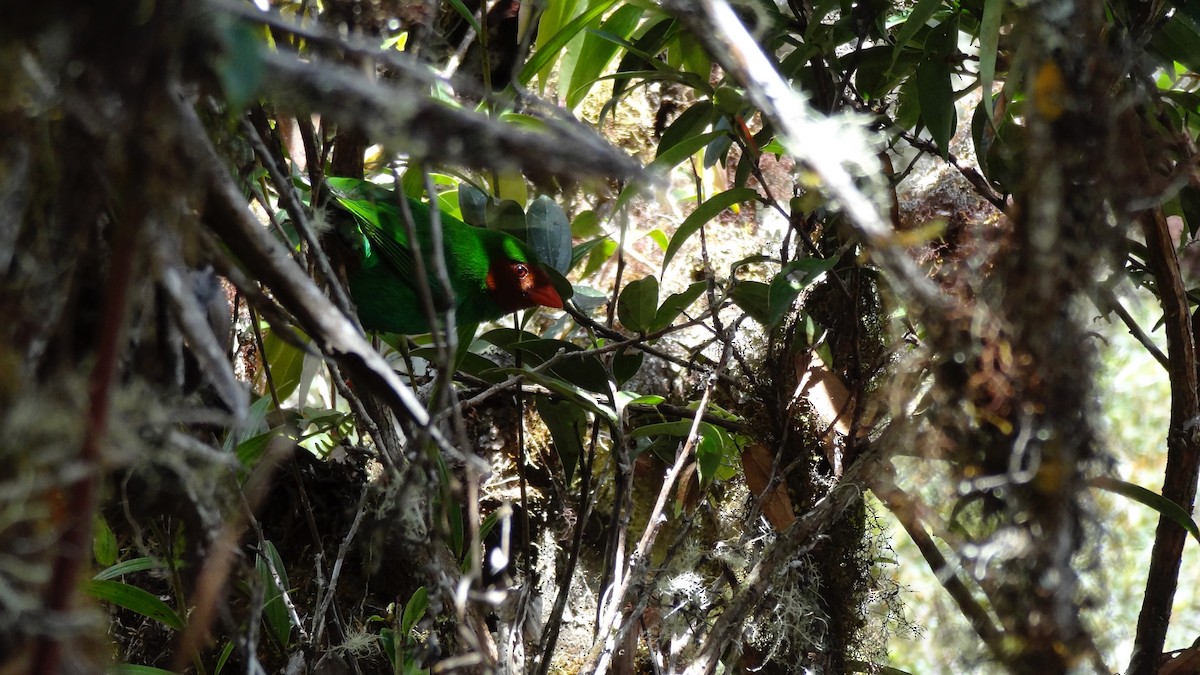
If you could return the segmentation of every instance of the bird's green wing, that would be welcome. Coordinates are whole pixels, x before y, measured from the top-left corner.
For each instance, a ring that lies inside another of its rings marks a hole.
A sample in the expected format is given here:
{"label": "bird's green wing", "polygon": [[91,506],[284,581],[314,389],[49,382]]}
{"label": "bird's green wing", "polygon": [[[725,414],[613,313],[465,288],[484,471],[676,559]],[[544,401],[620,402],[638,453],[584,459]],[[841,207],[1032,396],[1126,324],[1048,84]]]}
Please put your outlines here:
{"label": "bird's green wing", "polygon": [[[355,217],[369,247],[364,256],[369,265],[373,257],[391,269],[397,276],[416,289],[417,278],[411,249],[399,209],[396,205],[337,196],[338,203]],[[435,305],[440,308],[448,306],[449,300],[441,293],[436,285],[431,284],[430,289]],[[421,226],[422,213],[414,208],[413,216],[417,221],[417,227]]]}

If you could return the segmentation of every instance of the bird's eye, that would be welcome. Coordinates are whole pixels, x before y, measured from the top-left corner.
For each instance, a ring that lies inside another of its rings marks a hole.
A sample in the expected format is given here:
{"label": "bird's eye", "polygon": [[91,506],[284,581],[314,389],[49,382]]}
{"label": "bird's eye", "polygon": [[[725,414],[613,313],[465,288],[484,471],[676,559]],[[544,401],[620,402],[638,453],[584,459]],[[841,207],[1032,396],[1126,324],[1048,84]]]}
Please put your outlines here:
{"label": "bird's eye", "polygon": [[514,270],[518,278],[523,279],[528,276],[530,272],[527,266],[523,264],[518,264],[514,266]]}

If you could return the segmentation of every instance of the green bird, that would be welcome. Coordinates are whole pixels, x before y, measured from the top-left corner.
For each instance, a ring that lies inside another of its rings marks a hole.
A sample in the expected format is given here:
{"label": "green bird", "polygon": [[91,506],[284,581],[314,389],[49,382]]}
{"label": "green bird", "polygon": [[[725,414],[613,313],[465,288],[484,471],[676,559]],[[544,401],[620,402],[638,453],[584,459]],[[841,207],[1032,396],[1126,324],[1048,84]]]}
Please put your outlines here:
{"label": "green bird", "polygon": [[[564,305],[547,272],[529,248],[517,238],[500,231],[474,227],[440,211],[440,220],[443,247],[453,298],[447,298],[433,274],[430,206],[408,197],[431,294],[439,312],[454,306],[459,325],[498,319],[506,314],[539,305],[560,309]],[[398,206],[390,192],[387,198],[359,199],[355,193],[372,192],[378,188],[358,182],[359,190],[337,191],[337,203],[353,215],[357,226],[356,256],[347,265],[349,287],[361,324],[366,330],[412,334],[431,331],[419,294],[412,253]]]}

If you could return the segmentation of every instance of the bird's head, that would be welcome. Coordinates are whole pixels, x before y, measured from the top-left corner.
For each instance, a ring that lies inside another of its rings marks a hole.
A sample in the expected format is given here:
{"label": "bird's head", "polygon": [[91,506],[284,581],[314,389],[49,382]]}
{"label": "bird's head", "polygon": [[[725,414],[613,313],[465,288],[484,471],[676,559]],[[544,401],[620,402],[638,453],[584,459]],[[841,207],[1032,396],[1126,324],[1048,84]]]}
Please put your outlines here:
{"label": "bird's head", "polygon": [[514,239],[505,239],[503,254],[493,258],[486,277],[486,285],[494,301],[507,313],[539,305],[559,309],[563,308],[563,301],[546,270]]}

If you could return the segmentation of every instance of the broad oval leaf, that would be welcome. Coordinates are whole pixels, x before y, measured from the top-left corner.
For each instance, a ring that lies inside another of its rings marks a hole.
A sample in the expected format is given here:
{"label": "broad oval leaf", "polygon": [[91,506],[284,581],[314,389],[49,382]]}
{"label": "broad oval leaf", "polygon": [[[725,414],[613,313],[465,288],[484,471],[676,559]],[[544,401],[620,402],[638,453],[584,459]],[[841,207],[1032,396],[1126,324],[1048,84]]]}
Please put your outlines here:
{"label": "broad oval leaf", "polygon": [[652,274],[629,283],[621,292],[617,308],[618,317],[626,329],[640,333],[649,332],[654,324],[658,306],[659,285],[657,280]]}
{"label": "broad oval leaf", "polygon": [[530,205],[526,214],[526,221],[528,229],[528,243],[541,262],[564,274],[570,270],[572,259],[572,239],[571,226],[565,212],[558,203],[546,196],[540,196]]}
{"label": "broad oval leaf", "polygon": [[769,286],[765,283],[754,281],[739,281],[734,287],[731,293],[732,300],[754,320],[765,326],[770,325],[768,308]]}
{"label": "broad oval leaf", "polygon": [[406,638],[409,633],[416,625],[424,615],[428,606],[428,592],[425,586],[420,586],[414,592],[405,606],[401,622],[401,629]]}
{"label": "broad oval leaf", "polygon": [[467,183],[461,183],[458,189],[458,199],[461,216],[460,220],[477,227],[485,227],[487,220],[487,207],[489,200],[487,195],[481,190]]}
{"label": "broad oval leaf", "polygon": [[[574,354],[584,351],[578,346],[566,341],[540,338],[524,331],[519,332],[509,328],[501,328],[484,333],[480,338],[514,355],[521,354],[526,360],[526,365],[536,367],[557,356],[560,351],[566,354]],[[548,369],[549,373],[574,385],[598,393],[608,393],[610,389],[608,372],[596,356],[589,354],[580,354],[575,356],[562,359]]]}
{"label": "broad oval leaf", "polygon": [[627,382],[640,370],[644,357],[644,353],[639,349],[620,348],[614,356],[612,364],[613,376],[619,386],[623,386]]}

